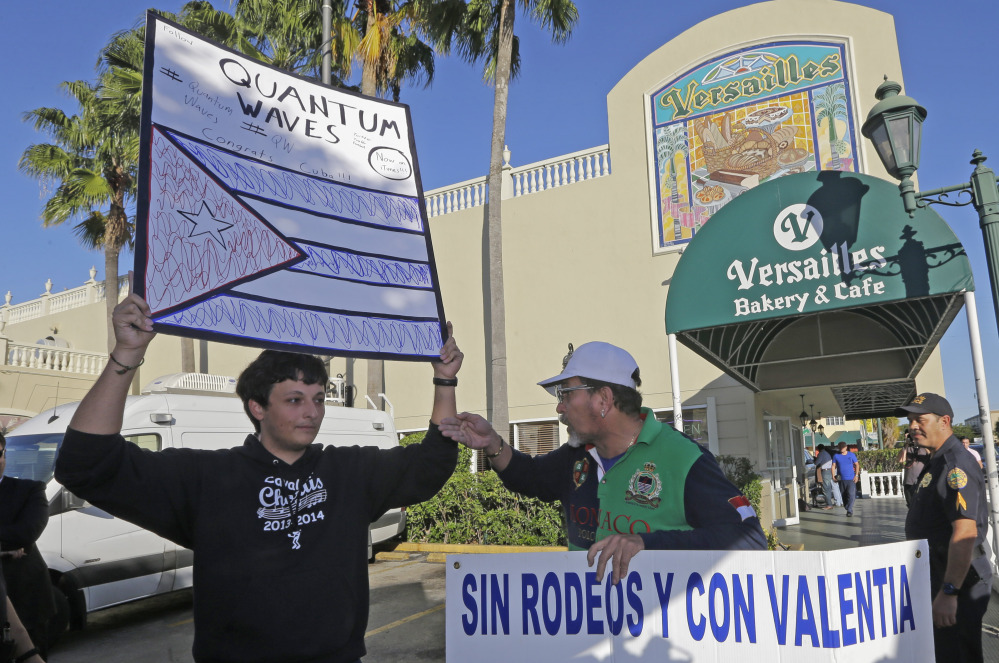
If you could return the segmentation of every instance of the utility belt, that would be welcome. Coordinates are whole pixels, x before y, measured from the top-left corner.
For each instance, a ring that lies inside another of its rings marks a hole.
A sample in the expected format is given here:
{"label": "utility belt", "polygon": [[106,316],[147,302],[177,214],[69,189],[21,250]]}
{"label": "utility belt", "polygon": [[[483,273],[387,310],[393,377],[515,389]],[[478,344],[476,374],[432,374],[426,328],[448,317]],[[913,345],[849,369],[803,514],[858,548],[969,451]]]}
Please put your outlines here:
{"label": "utility belt", "polygon": [[[988,558],[989,549],[985,543],[979,542],[975,546],[972,552],[971,564],[961,588],[965,588],[973,586],[982,579],[978,571],[975,567],[974,562],[983,557]],[[948,545],[944,544],[930,545],[929,548],[931,564],[931,576],[938,572],[941,579],[946,568],[948,549]]]}

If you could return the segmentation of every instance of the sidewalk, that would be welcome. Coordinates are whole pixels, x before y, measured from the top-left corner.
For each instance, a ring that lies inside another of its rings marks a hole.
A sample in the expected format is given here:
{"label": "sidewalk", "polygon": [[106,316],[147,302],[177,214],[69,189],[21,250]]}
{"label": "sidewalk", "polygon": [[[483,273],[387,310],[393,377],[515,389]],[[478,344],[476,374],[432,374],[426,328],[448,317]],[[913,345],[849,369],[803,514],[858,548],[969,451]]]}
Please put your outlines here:
{"label": "sidewalk", "polygon": [[[778,529],[777,534],[781,542],[787,545],[802,544],[805,550],[820,551],[850,548],[896,542],[904,540],[904,525],[907,509],[904,499],[885,498],[881,499],[858,499],[855,505],[853,517],[847,517],[843,508],[835,508],[831,510],[813,510],[800,513],[800,524]],[[988,661],[999,661],[999,596],[996,592],[994,583],[993,595],[983,622],[983,637],[984,659]]]}

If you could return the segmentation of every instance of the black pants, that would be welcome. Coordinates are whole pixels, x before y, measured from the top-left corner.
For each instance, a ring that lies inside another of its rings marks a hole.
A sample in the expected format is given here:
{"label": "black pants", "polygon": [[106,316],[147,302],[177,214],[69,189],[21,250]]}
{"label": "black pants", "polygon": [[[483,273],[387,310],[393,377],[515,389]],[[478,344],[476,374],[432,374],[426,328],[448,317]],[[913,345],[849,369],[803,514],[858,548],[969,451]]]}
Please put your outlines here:
{"label": "black pants", "polygon": [[943,628],[934,628],[935,659],[937,663],[983,663],[982,622],[987,609],[991,591],[991,581],[980,580],[970,584],[966,582],[958,596],[957,622],[954,626]]}

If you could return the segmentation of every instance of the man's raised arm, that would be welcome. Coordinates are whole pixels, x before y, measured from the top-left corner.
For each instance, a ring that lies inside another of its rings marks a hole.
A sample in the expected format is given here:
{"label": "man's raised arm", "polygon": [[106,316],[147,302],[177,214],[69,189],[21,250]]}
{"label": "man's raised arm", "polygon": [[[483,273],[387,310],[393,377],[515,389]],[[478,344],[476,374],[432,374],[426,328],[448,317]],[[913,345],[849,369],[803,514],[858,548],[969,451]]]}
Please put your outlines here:
{"label": "man's raised arm", "polygon": [[113,311],[112,322],[116,344],[103,371],[74,414],[70,427],[80,432],[105,435],[119,433],[122,426],[125,400],[136,369],[142,363],[148,346],[154,336],[150,310],[146,302],[132,291]]}

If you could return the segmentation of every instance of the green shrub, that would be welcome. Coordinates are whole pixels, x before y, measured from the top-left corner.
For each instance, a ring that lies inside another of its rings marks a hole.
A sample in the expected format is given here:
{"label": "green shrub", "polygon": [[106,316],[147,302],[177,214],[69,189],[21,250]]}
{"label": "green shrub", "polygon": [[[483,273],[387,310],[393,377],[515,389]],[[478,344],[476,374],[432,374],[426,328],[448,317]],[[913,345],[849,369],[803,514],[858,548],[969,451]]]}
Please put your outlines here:
{"label": "green shrub", "polygon": [[[561,511],[556,505],[520,496],[507,490],[493,472],[474,473],[470,472],[472,452],[461,445],[457,469],[440,492],[430,500],[407,508],[407,540],[415,542],[439,543],[543,546],[566,545]],[[421,442],[424,433],[406,436],[399,444],[405,445]]]}
{"label": "green shrub", "polygon": [[898,462],[897,458],[900,450],[896,449],[886,449],[884,450],[869,450],[856,452],[861,470],[865,472],[876,473],[887,473],[903,471],[902,464]]}

